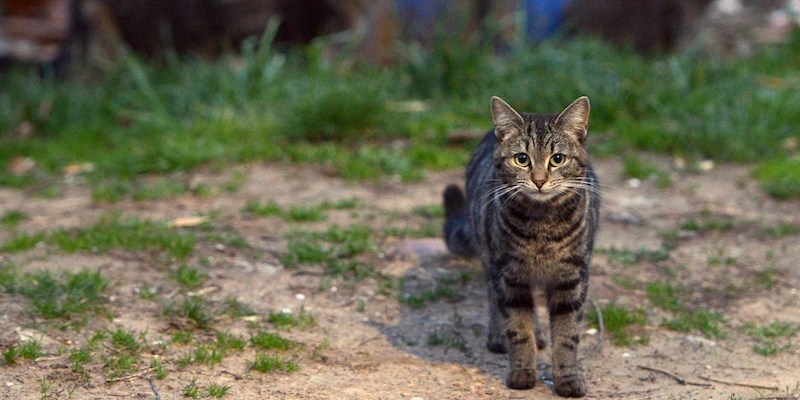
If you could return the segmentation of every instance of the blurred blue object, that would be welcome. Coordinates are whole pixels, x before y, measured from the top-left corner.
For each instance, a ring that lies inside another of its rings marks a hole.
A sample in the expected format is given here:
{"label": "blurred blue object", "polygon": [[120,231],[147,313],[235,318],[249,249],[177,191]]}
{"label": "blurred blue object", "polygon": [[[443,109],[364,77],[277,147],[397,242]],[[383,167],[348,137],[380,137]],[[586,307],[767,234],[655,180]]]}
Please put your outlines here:
{"label": "blurred blue object", "polygon": [[527,36],[530,40],[537,41],[541,41],[551,36],[561,28],[564,17],[564,10],[569,0],[525,0],[526,22],[527,20],[526,29]]}
{"label": "blurred blue object", "polygon": [[450,2],[450,0],[395,0],[395,5],[401,20],[406,26],[409,32],[419,34],[425,32],[433,32],[438,17]]}

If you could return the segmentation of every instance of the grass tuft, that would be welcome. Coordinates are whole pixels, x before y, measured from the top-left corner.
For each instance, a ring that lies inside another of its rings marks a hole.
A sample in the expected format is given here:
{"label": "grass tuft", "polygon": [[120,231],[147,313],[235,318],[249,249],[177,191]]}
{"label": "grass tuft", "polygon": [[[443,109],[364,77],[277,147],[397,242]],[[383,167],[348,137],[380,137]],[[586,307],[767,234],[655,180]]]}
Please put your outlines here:
{"label": "grass tuft", "polygon": [[[613,343],[618,346],[629,346],[635,344],[647,344],[649,341],[649,335],[645,333],[644,328],[648,321],[647,317],[643,309],[639,308],[635,309],[630,309],[612,302],[602,307],[601,312],[605,329],[611,336]],[[593,309],[589,309],[586,314],[589,321],[595,327],[599,327],[600,313]]]}
{"label": "grass tuft", "polygon": [[101,313],[105,311],[104,306],[107,300],[104,294],[109,285],[109,281],[102,276],[99,271],[83,270],[76,273],[66,273],[60,278],[55,277],[48,271],[40,271],[31,273],[21,274],[11,265],[2,265],[0,269],[0,277],[3,277],[3,290],[13,294],[19,294],[28,298],[31,304],[38,314],[45,318],[52,319],[56,318],[75,319],[79,322],[90,314]]}
{"label": "grass tuft", "polygon": [[705,336],[715,338],[725,338],[728,334],[721,326],[724,320],[723,315],[718,312],[713,312],[703,309],[694,311],[687,311],[680,313],[675,317],[671,319],[665,319],[661,324],[670,329],[683,332],[697,332]]}
{"label": "grass tuft", "polygon": [[162,250],[173,257],[181,259],[186,257],[194,250],[195,240],[194,235],[177,231],[164,224],[135,218],[127,218],[122,220],[118,214],[111,214],[103,217],[92,226],[70,230],[60,228],[51,232],[21,233],[16,234],[6,241],[0,244],[0,251],[17,252],[27,250],[42,242],[54,245],[66,252],[86,251],[93,252],[104,252],[114,249],[121,249],[133,251],[149,250],[153,249]]}
{"label": "grass tuft", "polygon": [[800,332],[800,324],[797,324],[784,321],[773,321],[768,324],[763,326],[752,326],[754,325],[745,326],[745,332],[751,335],[757,341],[753,346],[753,351],[760,355],[767,356],[771,356],[781,352],[790,351],[793,347],[792,342],[792,338]]}
{"label": "grass tuft", "polygon": [[180,286],[185,289],[195,289],[201,286],[208,276],[208,273],[202,271],[195,267],[184,264],[182,264],[169,273],[170,277],[176,281],[177,281]]}
{"label": "grass tuft", "polygon": [[267,319],[278,328],[285,329],[290,329],[296,327],[302,330],[305,330],[316,325],[318,319],[313,315],[307,312],[302,307],[296,315],[290,312],[270,312]]}
{"label": "grass tuft", "polygon": [[298,370],[297,362],[291,359],[285,358],[282,356],[263,353],[257,353],[254,360],[250,364],[250,368],[259,372],[266,373],[278,371],[291,373]]}
{"label": "grass tuft", "polygon": [[771,196],[780,199],[788,199],[800,197],[800,157],[795,156],[791,158],[783,157],[779,157],[762,163],[753,170],[753,175],[758,181],[762,188]]}
{"label": "grass tuft", "polygon": [[21,222],[29,219],[29,216],[25,213],[19,210],[9,210],[3,214],[0,218],[0,224],[11,226],[16,226]]}
{"label": "grass tuft", "polygon": [[278,333],[257,332],[250,340],[253,345],[261,349],[268,350],[272,349],[279,350],[289,350],[287,349],[298,347],[300,344],[284,338]]}

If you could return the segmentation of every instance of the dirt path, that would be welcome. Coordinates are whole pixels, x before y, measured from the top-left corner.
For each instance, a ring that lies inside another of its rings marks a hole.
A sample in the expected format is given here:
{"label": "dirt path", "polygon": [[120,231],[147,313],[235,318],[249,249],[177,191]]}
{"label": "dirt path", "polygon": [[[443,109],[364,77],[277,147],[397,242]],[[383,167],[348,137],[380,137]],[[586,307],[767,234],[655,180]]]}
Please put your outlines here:
{"label": "dirt path", "polygon": [[[0,189],[0,211],[19,210],[31,217],[15,229],[28,233],[60,226],[71,228],[88,225],[112,210],[148,219],[167,221],[200,214],[213,216],[213,226],[241,235],[250,246],[241,248],[208,240],[200,241],[189,263],[201,263],[210,274],[200,291],[216,305],[231,296],[255,310],[256,316],[237,318],[219,317],[209,333],[197,333],[198,340],[221,330],[247,337],[255,325],[270,327],[261,317],[275,310],[303,311],[316,317],[316,326],[280,331],[283,335],[304,345],[292,354],[300,366],[294,373],[260,373],[247,368],[256,351],[229,352],[217,365],[195,364],[171,369],[165,379],[152,381],[162,399],[180,398],[193,377],[203,387],[213,383],[231,387],[225,399],[421,399],[556,398],[547,385],[541,383],[529,392],[505,389],[506,358],[485,350],[486,310],[480,268],[472,262],[448,256],[439,239],[388,234],[376,235],[380,248],[364,256],[380,272],[360,281],[330,275],[312,266],[286,268],[280,260],[287,249],[286,234],[298,230],[324,230],[332,225],[366,224],[376,232],[385,232],[385,226],[422,226],[441,223],[439,218],[414,210],[439,203],[444,184],[461,180],[461,170],[432,174],[423,183],[352,184],[307,167],[270,164],[240,166],[247,180],[235,193],[222,190],[210,197],[184,196],[168,200],[126,201],[112,205],[94,204],[85,186],[65,184],[58,199],[44,199],[6,188]],[[580,352],[591,398],[689,398],[796,398],[800,392],[800,350],[787,338],[776,338],[782,348],[771,356],[758,355],[752,347],[764,340],[751,329],[777,321],[800,327],[800,237],[797,233],[769,234],[764,229],[800,224],[800,201],[778,202],[763,195],[744,166],[724,165],[702,174],[677,173],[670,188],[660,189],[647,180],[635,189],[622,175],[620,164],[612,159],[595,162],[604,186],[603,219],[592,271],[590,298],[599,308],[613,302],[633,310],[640,307],[649,320],[631,335],[646,344],[615,346],[609,332],[586,329]],[[120,251],[64,254],[46,245],[0,257],[25,271],[97,268],[113,282],[108,292],[113,319],[94,318],[83,330],[61,329],[32,315],[23,298],[0,293],[0,349],[31,336],[42,341],[45,356],[0,367],[0,399],[44,398],[42,391],[54,398],[155,398],[146,361],[155,357],[175,363],[190,347],[168,344],[176,322],[162,314],[163,305],[178,289],[161,257]],[[141,332],[146,344],[138,370],[108,384],[103,360],[98,357],[86,365],[87,376],[70,370],[69,350],[86,343],[93,332],[103,327]],[[671,330],[661,325],[675,313],[654,304],[646,289],[653,281],[682,287],[686,309],[720,312],[724,319],[721,336]],[[277,216],[256,217],[240,211],[251,199],[271,200],[285,206],[356,198],[355,207],[329,210],[323,222],[289,222]],[[429,300],[418,309],[397,300],[405,293],[416,294],[446,277],[458,277],[455,294]],[[199,172],[177,178],[218,187],[230,177],[228,172]],[[136,293],[146,284],[159,290],[155,299],[144,299]],[[548,350],[539,354],[540,372],[547,379]],[[691,384],[679,384],[674,377],[641,367],[653,368],[681,376]],[[11,237],[11,229],[1,228],[0,241]],[[387,282],[403,283],[399,288],[386,288]],[[778,388],[770,390],[732,384]]]}

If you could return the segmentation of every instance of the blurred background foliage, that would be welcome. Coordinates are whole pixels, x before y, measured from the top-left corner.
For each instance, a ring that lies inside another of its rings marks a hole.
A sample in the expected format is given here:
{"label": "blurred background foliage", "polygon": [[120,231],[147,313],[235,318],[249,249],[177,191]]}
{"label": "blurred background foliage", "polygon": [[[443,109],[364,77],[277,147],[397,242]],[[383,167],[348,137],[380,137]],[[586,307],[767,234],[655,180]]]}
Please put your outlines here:
{"label": "blurred background foliage", "polygon": [[464,167],[476,142],[491,126],[488,98],[498,94],[519,110],[556,112],[582,94],[592,99],[590,147],[594,157],[621,157],[633,151],[657,152],[693,161],[741,162],[754,164],[754,176],[768,193],[784,199],[800,195],[800,159],[798,149],[800,118],[800,32],[791,29],[778,44],[760,46],[745,56],[710,54],[702,47],[689,45],[669,51],[643,52],[630,43],[621,45],[588,36],[557,36],[537,42],[511,22],[520,15],[513,13],[474,32],[465,29],[435,29],[427,39],[392,41],[390,61],[364,58],[360,47],[343,45],[340,35],[319,36],[300,45],[287,46],[276,40],[282,22],[273,17],[262,33],[242,39],[235,49],[224,49],[210,58],[166,49],[156,59],[142,52],[124,51],[112,63],[80,68],[65,77],[43,76],[41,70],[22,64],[5,68],[0,77],[0,185],[28,187],[67,176],[79,176],[110,200],[127,195],[137,179],[145,175],[177,173],[203,165],[218,167],[252,161],[280,161],[325,168],[335,174],[352,180],[421,179],[427,170]]}

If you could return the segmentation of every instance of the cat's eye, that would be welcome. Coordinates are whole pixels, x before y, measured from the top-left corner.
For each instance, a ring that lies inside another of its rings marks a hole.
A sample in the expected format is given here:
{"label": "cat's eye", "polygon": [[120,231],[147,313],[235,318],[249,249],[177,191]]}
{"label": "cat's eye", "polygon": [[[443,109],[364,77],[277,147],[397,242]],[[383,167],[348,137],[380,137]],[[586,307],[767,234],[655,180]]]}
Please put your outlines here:
{"label": "cat's eye", "polygon": [[552,155],[549,161],[550,166],[554,167],[558,167],[562,165],[563,165],[566,160],[566,156],[564,154],[558,153],[553,155]]}
{"label": "cat's eye", "polygon": [[516,165],[523,168],[527,168],[530,164],[530,159],[528,155],[524,153],[518,153],[513,156],[513,160]]}

